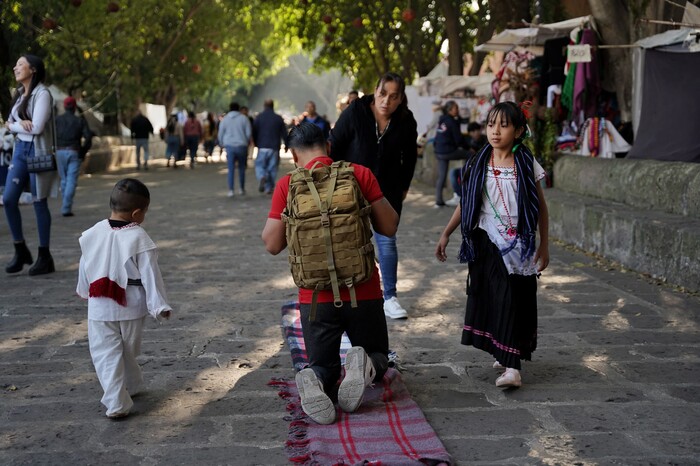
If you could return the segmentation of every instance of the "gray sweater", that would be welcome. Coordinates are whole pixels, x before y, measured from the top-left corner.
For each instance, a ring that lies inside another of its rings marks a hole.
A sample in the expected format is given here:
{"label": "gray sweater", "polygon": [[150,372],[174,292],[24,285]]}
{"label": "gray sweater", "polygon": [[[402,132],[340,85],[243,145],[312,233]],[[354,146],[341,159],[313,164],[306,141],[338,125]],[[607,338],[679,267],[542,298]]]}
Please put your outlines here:
{"label": "gray sweater", "polygon": [[220,146],[248,146],[251,137],[252,129],[248,117],[237,111],[229,111],[220,123],[218,137]]}

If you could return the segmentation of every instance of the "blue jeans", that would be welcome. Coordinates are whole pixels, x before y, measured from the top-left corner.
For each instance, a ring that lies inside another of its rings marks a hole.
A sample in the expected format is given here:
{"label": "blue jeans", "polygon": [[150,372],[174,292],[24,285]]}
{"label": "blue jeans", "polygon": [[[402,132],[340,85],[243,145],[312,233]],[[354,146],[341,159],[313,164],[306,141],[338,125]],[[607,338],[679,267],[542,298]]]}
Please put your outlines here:
{"label": "blue jeans", "polygon": [[450,181],[453,191],[459,196],[461,196],[461,174],[462,168],[455,168],[450,171]]}
{"label": "blue jeans", "polygon": [[442,205],[444,204],[442,192],[447,176],[450,160],[456,160],[467,159],[469,156],[469,152],[460,148],[453,152],[448,154],[436,154],[437,170],[437,174],[435,190],[435,204]]}
{"label": "blue jeans", "polygon": [[228,168],[228,184],[229,190],[233,191],[234,187],[234,171],[237,164],[239,175],[240,190],[245,191],[245,174],[247,158],[247,146],[243,145],[238,146],[225,146]]}
{"label": "blue jeans", "polygon": [[279,161],[279,152],[280,151],[266,148],[258,148],[258,152],[255,164],[255,170],[257,179],[260,180],[265,179],[265,183],[264,187],[266,192],[270,192],[274,189]]}
{"label": "blue jeans", "polygon": [[180,138],[177,136],[166,136],[166,161],[169,161],[172,156],[174,164],[178,159],[178,154],[180,146]]}
{"label": "blue jeans", "polygon": [[147,165],[149,158],[149,138],[135,138],[136,146],[136,157],[137,167],[140,167],[141,163],[141,149],[143,149],[144,157],[144,165]]}
{"label": "blue jeans", "polygon": [[72,206],[81,164],[77,150],[65,149],[60,149],[56,151],[58,171],[61,179],[60,185],[63,199],[61,212],[64,214],[72,212]]}
{"label": "blue jeans", "polygon": [[396,286],[397,280],[398,254],[396,243],[396,236],[388,237],[375,232],[374,234],[377,247],[377,252],[383,288],[384,299],[387,300],[397,296]]}
{"label": "blue jeans", "polygon": [[190,159],[192,165],[195,161],[199,144],[199,136],[185,136],[185,143],[190,153]]}
{"label": "blue jeans", "polygon": [[[19,198],[29,182],[32,194],[36,197],[36,175],[28,173],[26,159],[28,155],[33,156],[33,143],[17,140],[14,147],[12,162],[8,170],[7,178],[3,196],[4,210],[14,242],[24,241],[21,213],[19,207]],[[51,217],[46,197],[39,200],[35,200],[33,204],[37,221],[40,247],[49,247],[50,242]]]}

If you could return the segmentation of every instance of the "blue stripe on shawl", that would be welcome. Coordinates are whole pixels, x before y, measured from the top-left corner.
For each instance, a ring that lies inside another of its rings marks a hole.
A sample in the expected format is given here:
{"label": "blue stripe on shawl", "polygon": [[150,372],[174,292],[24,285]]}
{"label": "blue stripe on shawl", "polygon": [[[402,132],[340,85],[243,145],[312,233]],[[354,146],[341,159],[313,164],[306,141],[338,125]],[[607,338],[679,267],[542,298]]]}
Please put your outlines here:
{"label": "blue stripe on shawl", "polygon": [[[514,155],[516,169],[518,174],[517,181],[518,185],[517,190],[518,220],[516,240],[521,241],[521,261],[525,262],[532,257],[536,249],[536,234],[539,215],[539,201],[534,174],[533,165],[534,157],[530,150],[523,144],[519,144]],[[459,259],[461,263],[471,262],[476,259],[476,255],[471,237],[473,230],[478,227],[482,201],[486,168],[492,154],[492,146],[487,143],[476,155],[471,171],[462,178],[461,192],[461,224],[462,242],[459,253]]]}

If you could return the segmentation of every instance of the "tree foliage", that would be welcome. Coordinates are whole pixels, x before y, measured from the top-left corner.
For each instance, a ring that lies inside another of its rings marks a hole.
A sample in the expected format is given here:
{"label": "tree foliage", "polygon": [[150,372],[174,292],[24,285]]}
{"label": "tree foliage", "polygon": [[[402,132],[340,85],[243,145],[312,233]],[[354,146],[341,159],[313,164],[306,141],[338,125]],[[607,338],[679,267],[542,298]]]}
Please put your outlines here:
{"label": "tree foliage", "polygon": [[472,47],[480,19],[484,16],[478,14],[477,2],[462,2],[451,0],[408,0],[393,2],[374,0],[330,0],[314,1],[303,0],[293,3],[280,3],[279,16],[285,19],[278,25],[286,32],[286,40],[298,40],[306,51],[313,54],[317,69],[339,68],[365,90],[371,90],[378,76],[388,71],[397,72],[412,81],[415,76],[427,74],[441,59],[441,48],[447,36],[445,25],[446,19],[441,3],[454,6],[459,16],[448,18],[456,21],[457,41],[462,52]]}
{"label": "tree foliage", "polygon": [[59,85],[72,95],[80,94],[106,113],[118,111],[131,112],[142,101],[161,103],[170,108],[179,102],[191,107],[222,89],[233,95],[237,89],[247,89],[275,71],[284,57],[281,49],[270,42],[276,35],[273,21],[261,21],[262,17],[273,17],[266,1],[210,0],[124,0],[108,3],[101,0],[22,0],[10,8],[3,3],[3,32],[33,33],[32,40],[23,44],[15,43],[7,47],[7,55],[15,55],[12,61],[31,48],[39,48],[46,63],[51,82]]}

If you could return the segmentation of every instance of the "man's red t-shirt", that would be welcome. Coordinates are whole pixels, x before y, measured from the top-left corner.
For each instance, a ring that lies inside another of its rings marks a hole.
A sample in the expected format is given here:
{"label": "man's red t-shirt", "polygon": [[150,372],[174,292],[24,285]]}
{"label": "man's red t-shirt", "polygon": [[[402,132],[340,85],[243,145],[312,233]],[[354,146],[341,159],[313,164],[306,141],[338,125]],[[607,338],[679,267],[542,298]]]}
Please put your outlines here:
{"label": "man's red t-shirt", "polygon": [[[370,204],[382,198],[383,194],[373,173],[367,168],[361,165],[351,164],[354,168],[354,174],[363,195]],[[287,198],[289,191],[290,174],[287,174],[279,180],[274,191],[268,218],[281,220],[281,214],[287,204]],[[379,274],[375,264],[371,278],[366,282],[359,284],[355,287],[356,296],[357,300],[365,300],[382,299],[383,295],[381,290]],[[310,304],[312,300],[313,290],[309,289],[299,288],[299,302],[303,304]],[[332,290],[323,290],[318,292],[317,302],[334,302]],[[304,167],[310,169],[316,161],[327,165],[332,165],[333,161],[330,157],[316,157]],[[340,287],[341,299],[345,302],[350,302],[350,297],[347,288]]]}

